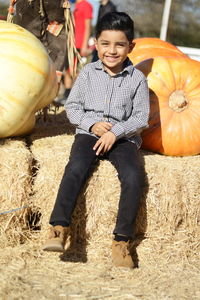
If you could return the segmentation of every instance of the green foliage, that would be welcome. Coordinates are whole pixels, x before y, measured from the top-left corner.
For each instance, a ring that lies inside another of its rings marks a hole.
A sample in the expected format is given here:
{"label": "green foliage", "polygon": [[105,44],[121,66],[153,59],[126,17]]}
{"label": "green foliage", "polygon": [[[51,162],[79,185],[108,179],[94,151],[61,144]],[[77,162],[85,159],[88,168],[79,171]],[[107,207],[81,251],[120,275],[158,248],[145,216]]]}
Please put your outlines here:
{"label": "green foliage", "polygon": [[[167,36],[167,41],[179,46],[192,47],[196,48],[200,48],[200,41],[199,37],[200,27],[200,11],[199,0],[172,0],[168,29]],[[117,6],[119,10],[128,12],[132,18],[133,17],[135,24],[135,37],[159,37],[162,20],[162,16],[164,7],[164,0],[122,0],[112,0]],[[8,5],[0,3],[0,15],[7,16]]]}
{"label": "green foliage", "polygon": [[[172,0],[167,37],[167,41],[179,46],[192,47],[196,48],[200,48],[200,41],[199,37],[200,27],[200,11],[199,0]],[[135,37],[159,37],[162,22],[162,18],[165,0],[123,0],[111,0],[115,3],[118,4],[119,8],[129,13],[133,17],[135,24]]]}
{"label": "green foliage", "polygon": [[172,4],[167,37],[169,41],[170,41],[174,44],[181,46],[197,48],[200,48],[200,41],[198,35],[200,31],[200,13],[199,0],[182,1],[178,0],[173,0]]}

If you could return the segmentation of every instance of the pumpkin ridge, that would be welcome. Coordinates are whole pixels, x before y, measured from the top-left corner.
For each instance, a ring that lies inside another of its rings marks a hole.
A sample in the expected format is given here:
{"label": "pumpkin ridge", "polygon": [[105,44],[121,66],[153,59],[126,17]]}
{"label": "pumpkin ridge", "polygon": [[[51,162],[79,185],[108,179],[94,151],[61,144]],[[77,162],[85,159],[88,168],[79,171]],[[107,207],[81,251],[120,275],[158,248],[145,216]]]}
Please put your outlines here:
{"label": "pumpkin ridge", "polygon": [[191,90],[187,91],[188,94],[189,92],[189,94],[193,92],[195,90],[199,90],[197,91],[197,95],[196,98],[198,96],[199,98],[200,92],[200,83],[198,84],[197,85],[192,87]]}
{"label": "pumpkin ridge", "polygon": [[18,44],[20,47],[21,49],[22,45],[25,49],[26,48],[28,47],[29,51],[29,53],[31,52],[35,54],[36,57],[41,57],[42,59],[46,57],[47,56],[45,52],[45,50],[43,54],[41,51],[38,52],[36,47],[33,47],[31,44],[31,40],[30,42],[26,41],[28,40],[24,41],[17,39],[13,39],[13,37],[11,41],[11,39],[3,38],[1,38],[0,43],[0,44],[6,42],[8,45],[9,48],[9,41],[11,45],[10,45],[11,47],[13,43]]}
{"label": "pumpkin ridge", "polygon": [[165,59],[165,62],[166,60],[169,66],[169,69],[171,73],[170,74],[170,79],[172,80],[173,77],[173,81],[175,88],[174,92],[175,91],[177,90],[177,79],[176,79],[174,70],[172,65],[173,61],[173,57],[171,61],[171,59],[170,56],[168,59],[167,57],[163,59]]}
{"label": "pumpkin ridge", "polygon": [[49,77],[48,76],[48,74],[47,74],[38,67],[35,65],[34,65],[27,60],[21,57],[17,57],[16,55],[6,54],[5,54],[2,56],[10,59],[15,62],[22,63],[23,63],[29,68],[35,69],[34,70],[45,78]]}
{"label": "pumpkin ridge", "polygon": [[170,123],[173,117],[174,113],[171,109],[168,108],[170,107],[167,107],[161,110],[160,111],[160,122],[161,130],[162,132],[162,128],[166,126],[166,125]]}
{"label": "pumpkin ridge", "polygon": [[[151,73],[151,74],[153,78],[149,79],[154,81],[156,81],[154,82],[158,81],[158,78],[164,87],[165,87],[169,94],[170,94],[170,90],[168,86],[162,77],[162,75],[160,73],[156,72],[153,70]],[[157,96],[156,92],[156,88],[154,92],[156,95]],[[160,90],[158,90],[158,93],[160,93]],[[166,93],[165,91],[164,95]]]}
{"label": "pumpkin ridge", "polygon": [[9,99],[9,101],[14,102],[16,104],[18,104],[24,106],[26,109],[27,105],[27,104],[25,105],[22,100],[21,102],[19,98],[18,99],[14,97],[12,93],[8,92],[1,86],[0,85],[1,93],[1,94],[6,95],[2,98],[7,99]]}

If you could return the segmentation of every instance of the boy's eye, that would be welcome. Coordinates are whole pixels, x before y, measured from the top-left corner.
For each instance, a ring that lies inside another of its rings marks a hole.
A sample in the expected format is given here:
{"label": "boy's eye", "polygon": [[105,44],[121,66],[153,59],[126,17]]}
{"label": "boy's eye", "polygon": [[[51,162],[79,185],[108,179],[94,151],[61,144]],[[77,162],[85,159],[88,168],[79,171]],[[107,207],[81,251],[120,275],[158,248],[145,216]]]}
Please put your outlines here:
{"label": "boy's eye", "polygon": [[118,46],[123,47],[126,46],[122,43],[123,44],[120,43],[118,44],[116,45]]}

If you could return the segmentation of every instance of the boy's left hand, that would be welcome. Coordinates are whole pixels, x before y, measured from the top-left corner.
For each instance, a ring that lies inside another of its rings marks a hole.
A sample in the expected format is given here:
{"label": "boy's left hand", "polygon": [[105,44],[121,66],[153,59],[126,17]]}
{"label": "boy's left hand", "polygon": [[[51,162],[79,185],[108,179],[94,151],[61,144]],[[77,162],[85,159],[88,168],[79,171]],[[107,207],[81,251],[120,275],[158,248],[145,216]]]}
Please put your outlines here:
{"label": "boy's left hand", "polygon": [[90,55],[91,54],[91,50],[86,47],[85,48],[81,48],[80,53],[80,54],[82,57],[86,57]]}
{"label": "boy's left hand", "polygon": [[96,155],[103,154],[111,149],[116,140],[116,138],[115,134],[109,131],[105,133],[104,133],[95,144],[93,148],[96,152]]}

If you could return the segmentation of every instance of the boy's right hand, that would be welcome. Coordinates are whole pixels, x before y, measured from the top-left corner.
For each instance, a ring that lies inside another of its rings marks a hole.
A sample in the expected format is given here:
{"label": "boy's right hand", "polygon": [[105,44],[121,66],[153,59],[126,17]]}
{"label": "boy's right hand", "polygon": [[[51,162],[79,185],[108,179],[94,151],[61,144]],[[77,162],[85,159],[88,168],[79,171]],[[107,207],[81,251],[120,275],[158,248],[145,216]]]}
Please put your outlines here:
{"label": "boy's right hand", "polygon": [[116,138],[115,134],[110,131],[104,133],[97,141],[92,149],[96,151],[96,155],[98,156],[98,155],[102,154],[102,155],[110,150],[115,142],[116,142]]}
{"label": "boy's right hand", "polygon": [[112,128],[112,124],[108,122],[98,122],[96,123],[92,126],[91,131],[93,133],[97,136],[101,137],[104,133],[108,132]]}

